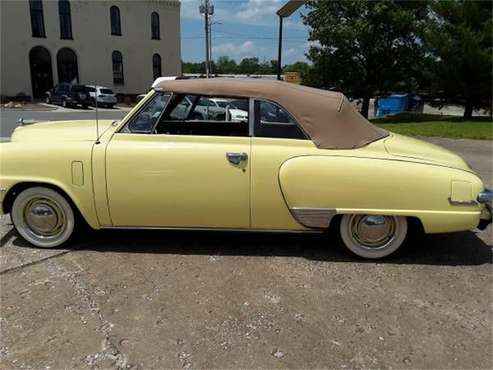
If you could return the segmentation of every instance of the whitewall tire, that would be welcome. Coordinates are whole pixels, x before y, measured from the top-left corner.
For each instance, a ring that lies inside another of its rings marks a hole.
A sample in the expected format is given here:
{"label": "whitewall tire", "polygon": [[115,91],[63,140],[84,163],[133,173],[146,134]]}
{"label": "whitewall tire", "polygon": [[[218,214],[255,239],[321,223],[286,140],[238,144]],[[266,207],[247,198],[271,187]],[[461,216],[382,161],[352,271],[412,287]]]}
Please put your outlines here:
{"label": "whitewall tire", "polygon": [[32,187],[23,191],[15,198],[11,212],[12,221],[18,233],[27,241],[35,246],[43,248],[51,248],[58,247],[68,241],[74,232],[75,224],[75,216],[74,211],[68,201],[59,193],[51,189],[43,187]]}
{"label": "whitewall tire", "polygon": [[405,241],[408,229],[407,217],[395,216],[368,215],[364,214],[347,214],[342,217],[340,225],[340,231],[341,237],[346,247],[355,254],[361,257],[371,259],[376,259],[385,257],[395,252]]}

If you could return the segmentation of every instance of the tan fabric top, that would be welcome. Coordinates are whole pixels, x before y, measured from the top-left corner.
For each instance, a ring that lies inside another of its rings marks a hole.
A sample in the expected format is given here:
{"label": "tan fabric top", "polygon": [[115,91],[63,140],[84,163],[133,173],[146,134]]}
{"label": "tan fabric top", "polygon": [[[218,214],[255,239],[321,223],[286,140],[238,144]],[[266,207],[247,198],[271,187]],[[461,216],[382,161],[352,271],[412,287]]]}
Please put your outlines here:
{"label": "tan fabric top", "polygon": [[164,81],[156,85],[155,90],[198,95],[255,98],[270,100],[277,103],[289,112],[302,127],[317,147],[324,149],[344,149],[360,147],[387,136],[388,132],[373,125],[358,112],[343,94],[335,92],[306,87],[276,80],[223,78],[213,78],[209,79],[188,79]]}

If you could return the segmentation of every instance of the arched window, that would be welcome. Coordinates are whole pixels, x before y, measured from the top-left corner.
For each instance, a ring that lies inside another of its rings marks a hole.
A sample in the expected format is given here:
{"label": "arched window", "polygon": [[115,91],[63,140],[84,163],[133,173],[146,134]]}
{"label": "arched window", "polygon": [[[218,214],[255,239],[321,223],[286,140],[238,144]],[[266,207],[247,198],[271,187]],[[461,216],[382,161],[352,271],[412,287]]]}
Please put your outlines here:
{"label": "arched window", "polygon": [[29,57],[33,95],[34,98],[40,98],[45,96],[45,92],[53,87],[53,82],[52,67],[51,56],[49,52],[45,47],[37,46],[30,50]]}
{"label": "arched window", "polygon": [[46,37],[45,31],[44,20],[43,9],[43,5],[41,0],[30,0],[29,3],[30,8],[30,12],[32,31],[32,37]]}
{"label": "arched window", "polygon": [[113,51],[112,56],[113,80],[114,84],[123,84],[124,82],[123,65],[123,60],[121,52],[117,51]]}
{"label": "arched window", "polygon": [[153,69],[153,76],[154,80],[162,76],[161,63],[161,58],[159,54],[154,54],[152,59]]}
{"label": "arched window", "polygon": [[120,11],[118,7],[116,6],[111,6],[110,11],[111,30],[111,34],[114,35],[122,35],[121,28]]}
{"label": "arched window", "polygon": [[77,57],[75,53],[72,49],[66,47],[59,50],[57,54],[57,59],[58,81],[60,83],[64,82],[69,83],[78,83],[78,68]]}
{"label": "arched window", "polygon": [[151,27],[152,39],[160,40],[160,27],[159,16],[157,12],[152,12],[151,17]]}
{"label": "arched window", "polygon": [[70,2],[67,0],[59,0],[58,5],[59,14],[60,28],[60,39],[72,39],[72,32],[71,15]]}

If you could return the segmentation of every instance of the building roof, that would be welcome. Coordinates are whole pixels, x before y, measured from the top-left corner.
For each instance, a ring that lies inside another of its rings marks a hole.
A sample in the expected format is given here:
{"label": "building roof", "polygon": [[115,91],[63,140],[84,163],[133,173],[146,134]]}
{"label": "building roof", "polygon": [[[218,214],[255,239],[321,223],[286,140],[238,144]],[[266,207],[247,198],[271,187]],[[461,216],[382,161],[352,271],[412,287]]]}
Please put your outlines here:
{"label": "building roof", "polygon": [[291,114],[309,136],[316,146],[323,149],[346,149],[360,147],[384,137],[388,136],[388,132],[375,126],[367,120],[359,113],[342,93],[317,89],[279,81],[256,79],[242,79],[212,78],[210,79],[198,79],[164,80],[153,85],[156,90],[171,92],[181,94],[192,94],[197,95],[254,98],[268,100],[278,103]]}

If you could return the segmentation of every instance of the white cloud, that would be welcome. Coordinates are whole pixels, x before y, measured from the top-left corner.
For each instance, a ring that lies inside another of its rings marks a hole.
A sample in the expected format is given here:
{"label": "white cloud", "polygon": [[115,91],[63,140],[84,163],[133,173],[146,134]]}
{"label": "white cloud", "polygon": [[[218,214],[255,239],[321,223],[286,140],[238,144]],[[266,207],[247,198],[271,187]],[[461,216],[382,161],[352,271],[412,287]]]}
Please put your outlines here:
{"label": "white cloud", "polygon": [[283,52],[284,56],[288,56],[292,55],[296,53],[296,49],[294,48],[290,48],[288,49]]}
{"label": "white cloud", "polygon": [[249,40],[239,44],[233,42],[220,44],[212,47],[212,51],[214,58],[225,55],[235,59],[239,60],[245,57],[253,56],[257,54],[257,49],[253,41]]}
{"label": "white cloud", "polygon": [[[214,18],[221,21],[234,22],[239,22],[245,24],[250,24],[253,22],[256,24],[270,25],[274,22],[275,25],[277,25],[276,11],[283,5],[284,0],[249,0],[246,2],[241,2],[236,6],[230,7],[232,6],[225,7],[220,3],[215,4],[215,11]],[[194,19],[201,19],[198,8],[201,0],[182,0],[181,5],[181,15],[183,18]]]}
{"label": "white cloud", "polygon": [[274,16],[276,12],[282,5],[281,0],[250,0],[246,3],[242,3],[240,6],[240,10],[236,13],[236,17],[238,20],[251,21],[256,21],[264,17],[269,17]]}
{"label": "white cloud", "polygon": [[181,16],[182,18],[193,19],[202,19],[203,17],[199,12],[199,5],[200,1],[198,0],[182,0],[181,3]]}

